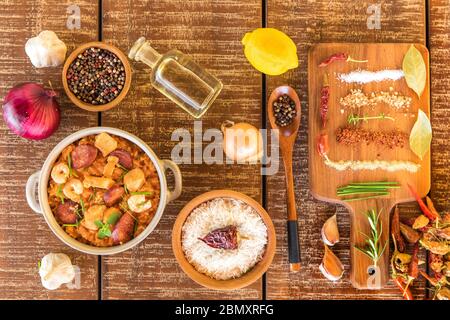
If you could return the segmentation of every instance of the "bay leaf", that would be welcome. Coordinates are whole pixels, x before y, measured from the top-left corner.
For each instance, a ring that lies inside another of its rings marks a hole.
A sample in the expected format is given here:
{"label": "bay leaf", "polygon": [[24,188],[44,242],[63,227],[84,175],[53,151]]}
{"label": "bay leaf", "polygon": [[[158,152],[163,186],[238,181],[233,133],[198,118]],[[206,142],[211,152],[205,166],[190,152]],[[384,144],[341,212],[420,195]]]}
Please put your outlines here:
{"label": "bay leaf", "polygon": [[422,55],[418,49],[413,45],[411,45],[404,57],[402,65],[402,69],[404,73],[405,79],[409,88],[410,88],[418,95],[419,100],[424,90],[426,83],[426,66]]}
{"label": "bay leaf", "polygon": [[411,131],[409,139],[410,147],[413,152],[422,160],[424,155],[429,151],[432,138],[432,129],[430,121],[426,114],[421,110],[419,108],[417,119]]}

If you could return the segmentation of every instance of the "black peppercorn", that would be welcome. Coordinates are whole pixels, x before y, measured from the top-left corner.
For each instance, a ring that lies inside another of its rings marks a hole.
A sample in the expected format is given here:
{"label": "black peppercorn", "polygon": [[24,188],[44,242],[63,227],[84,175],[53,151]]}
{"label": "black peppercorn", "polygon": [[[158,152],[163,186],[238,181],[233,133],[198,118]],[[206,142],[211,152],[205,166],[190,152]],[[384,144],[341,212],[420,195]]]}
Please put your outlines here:
{"label": "black peppercorn", "polygon": [[286,94],[284,94],[279,97],[273,102],[273,112],[275,117],[275,121],[276,125],[282,127],[287,126],[292,123],[296,115],[295,102]]}
{"label": "black peppercorn", "polygon": [[95,105],[104,104],[108,103],[115,99],[120,93],[123,87],[125,76],[125,69],[120,59],[112,52],[103,49],[91,47],[79,54],[75,60],[70,65],[66,76],[69,88],[81,101]]}

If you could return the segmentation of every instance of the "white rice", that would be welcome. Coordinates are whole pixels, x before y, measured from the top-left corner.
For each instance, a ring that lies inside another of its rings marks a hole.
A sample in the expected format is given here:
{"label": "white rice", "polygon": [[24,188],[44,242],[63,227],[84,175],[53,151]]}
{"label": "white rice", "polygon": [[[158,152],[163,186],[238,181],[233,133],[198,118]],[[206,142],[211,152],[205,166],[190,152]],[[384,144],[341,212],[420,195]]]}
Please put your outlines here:
{"label": "white rice", "polygon": [[[184,223],[182,230],[182,247],[187,259],[198,271],[218,280],[226,280],[239,277],[246,273],[259,262],[264,254],[267,242],[267,229],[265,224],[259,214],[250,206],[239,200],[228,198],[217,198],[204,203],[192,211]],[[225,227],[230,225],[236,226],[238,235],[238,248],[234,250],[219,249],[211,247],[199,239],[216,229]]]}

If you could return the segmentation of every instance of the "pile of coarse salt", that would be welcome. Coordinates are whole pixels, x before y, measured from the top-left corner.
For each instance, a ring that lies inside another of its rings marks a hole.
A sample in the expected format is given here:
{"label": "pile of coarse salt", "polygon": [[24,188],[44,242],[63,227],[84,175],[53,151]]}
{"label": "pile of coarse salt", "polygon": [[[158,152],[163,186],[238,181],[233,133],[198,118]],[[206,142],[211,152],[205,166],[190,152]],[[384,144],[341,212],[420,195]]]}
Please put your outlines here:
{"label": "pile of coarse salt", "polygon": [[364,84],[372,82],[378,82],[386,80],[391,80],[395,81],[404,77],[404,74],[402,70],[391,70],[387,69],[385,70],[375,71],[359,70],[353,71],[349,73],[344,73],[338,74],[338,79],[343,82],[349,83],[353,83]]}

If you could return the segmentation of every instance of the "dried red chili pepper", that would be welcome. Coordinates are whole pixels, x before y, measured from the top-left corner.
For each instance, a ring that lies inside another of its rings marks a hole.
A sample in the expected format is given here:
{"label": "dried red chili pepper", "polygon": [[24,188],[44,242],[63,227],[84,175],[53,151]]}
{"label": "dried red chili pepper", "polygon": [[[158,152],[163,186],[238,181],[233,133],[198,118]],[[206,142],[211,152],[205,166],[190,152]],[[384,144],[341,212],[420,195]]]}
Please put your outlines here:
{"label": "dried red chili pepper", "polygon": [[337,53],[330,56],[324,60],[319,64],[319,67],[325,67],[329,65],[335,61],[342,61],[349,62],[364,63],[369,61],[367,60],[356,60],[350,57],[348,54],[344,53]]}
{"label": "dried red chili pepper", "polygon": [[428,208],[432,214],[438,218],[440,218],[440,215],[435,208],[433,201],[427,196],[426,199],[426,203]]}
{"label": "dried red chili pepper", "polygon": [[391,228],[391,233],[394,238],[396,242],[398,251],[403,253],[405,250],[405,242],[400,232],[400,225],[399,210],[397,206],[396,206],[392,217]]}
{"label": "dried red chili pepper", "polygon": [[317,150],[319,154],[323,157],[327,157],[327,154],[329,150],[328,137],[328,135],[323,133],[318,137],[317,142]]}
{"label": "dried red chili pepper", "polygon": [[411,290],[407,286],[403,277],[399,276],[395,278],[394,281],[397,286],[402,292],[402,294],[405,300],[414,300],[413,297]]}
{"label": "dried red chili pepper", "polygon": [[439,281],[432,278],[426,273],[421,270],[419,271],[422,276],[433,286],[439,285],[438,284]]}
{"label": "dried red chili pepper", "polygon": [[433,221],[440,217],[434,213],[430,210],[419,196],[414,188],[409,184],[408,185],[409,189],[411,193],[412,193],[419,205],[423,214],[429,218],[432,222]]}
{"label": "dried red chili pepper", "polygon": [[327,119],[328,107],[330,92],[330,86],[329,88],[328,78],[327,74],[324,74],[323,85],[322,90],[321,88],[320,109],[320,114],[322,123],[322,127],[325,128]]}
{"label": "dried red chili pepper", "polygon": [[213,248],[222,249],[233,250],[238,248],[237,239],[237,230],[236,226],[231,225],[225,227],[213,230],[204,237],[198,239],[204,242],[209,246]]}
{"label": "dried red chili pepper", "polygon": [[416,279],[419,275],[419,269],[418,264],[419,260],[418,255],[419,249],[419,245],[417,242],[414,246],[411,258],[411,262],[409,263],[408,270],[408,274],[411,280],[412,279]]}
{"label": "dried red chili pepper", "polygon": [[438,281],[442,278],[443,274],[442,275],[442,270],[444,265],[444,261],[443,256],[435,254],[431,252],[428,252],[428,265],[429,269],[433,272],[434,278]]}

